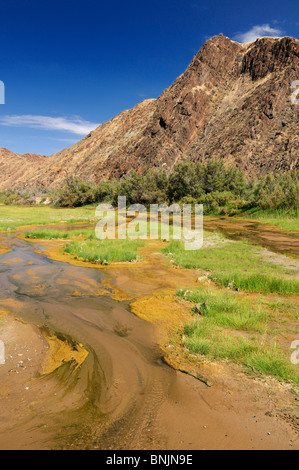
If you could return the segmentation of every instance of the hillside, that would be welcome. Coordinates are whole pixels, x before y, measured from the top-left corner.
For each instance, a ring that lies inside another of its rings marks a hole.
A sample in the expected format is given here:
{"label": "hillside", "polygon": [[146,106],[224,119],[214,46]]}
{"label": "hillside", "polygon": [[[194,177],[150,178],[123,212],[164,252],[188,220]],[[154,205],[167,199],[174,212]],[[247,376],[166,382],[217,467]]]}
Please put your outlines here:
{"label": "hillside", "polygon": [[19,184],[23,184],[23,182],[30,179],[35,177],[36,172],[42,168],[47,157],[31,154],[20,155],[12,152],[4,148],[0,148],[0,165],[1,169],[0,180],[0,189],[8,189],[14,187]]}
{"label": "hillside", "polygon": [[169,170],[181,159],[199,160],[203,162],[214,157],[221,159],[229,166],[237,166],[249,175],[256,175],[279,169],[293,169],[299,167],[299,106],[291,104],[291,82],[299,79],[299,41],[293,38],[262,38],[250,44],[240,44],[220,35],[207,41],[186,70],[159,98],[142,102],[131,110],[125,111],[98,128],[72,147],[49,157],[31,156],[17,156],[6,151],[0,151],[1,172],[0,189],[16,186],[33,187],[37,186],[52,187],[59,186],[68,175],[75,175],[97,182],[105,178],[121,177],[133,169],[140,173],[151,167],[163,167]]}

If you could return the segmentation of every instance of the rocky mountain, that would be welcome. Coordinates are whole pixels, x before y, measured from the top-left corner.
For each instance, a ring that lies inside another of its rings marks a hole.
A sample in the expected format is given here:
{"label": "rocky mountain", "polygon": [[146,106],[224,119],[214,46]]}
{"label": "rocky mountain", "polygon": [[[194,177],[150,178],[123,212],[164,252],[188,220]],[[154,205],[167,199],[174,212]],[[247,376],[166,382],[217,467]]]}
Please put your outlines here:
{"label": "rocky mountain", "polygon": [[241,44],[220,35],[208,40],[194,58],[185,72],[157,99],[147,100],[120,114],[98,128],[72,147],[49,157],[26,156],[22,157],[7,153],[5,158],[0,154],[0,161],[3,169],[0,179],[0,188],[15,186],[35,186],[56,187],[69,175],[75,175],[96,182],[106,178],[120,178],[133,169],[140,173],[151,167],[163,167],[169,171],[181,158],[204,162],[211,158],[223,159],[227,166],[237,166],[249,175],[255,175],[279,169],[290,169],[299,168],[299,106],[291,103],[291,83],[299,78],[299,41],[293,38],[260,38],[253,43]]}
{"label": "rocky mountain", "polygon": [[14,187],[18,185],[23,185],[32,178],[33,179],[37,170],[42,167],[47,157],[31,154],[20,155],[12,152],[4,148],[0,148],[0,166],[1,170],[0,177],[0,189],[9,189]]}

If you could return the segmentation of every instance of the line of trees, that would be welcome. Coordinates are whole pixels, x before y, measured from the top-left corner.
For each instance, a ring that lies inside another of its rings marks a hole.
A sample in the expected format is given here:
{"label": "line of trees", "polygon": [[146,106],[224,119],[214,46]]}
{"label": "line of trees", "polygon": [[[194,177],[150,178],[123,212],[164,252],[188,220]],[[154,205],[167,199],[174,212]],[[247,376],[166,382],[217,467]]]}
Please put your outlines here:
{"label": "line of trees", "polygon": [[[120,180],[104,181],[96,185],[75,176],[69,177],[61,188],[47,194],[55,205],[62,207],[76,207],[104,202],[110,202],[116,206],[118,195],[126,196],[128,204],[138,203],[148,206],[152,204],[193,203],[200,203],[204,204],[206,214],[235,215],[240,212],[254,208],[265,210],[283,210],[293,215],[297,214],[299,203],[299,174],[297,170],[292,171],[271,173],[258,179],[249,179],[237,168],[227,169],[221,161],[210,160],[206,165],[185,161],[176,164],[173,170],[169,175],[164,169],[152,169],[147,171],[145,175],[139,175],[134,171]],[[13,203],[12,199],[15,193],[6,194],[8,203]]]}
{"label": "line of trees", "polygon": [[149,169],[144,176],[139,175],[134,171],[119,181],[104,181],[97,185],[92,184],[75,177],[70,177],[62,188],[58,189],[52,196],[57,206],[80,206],[94,203],[109,202],[116,206],[118,195],[126,196],[128,204],[140,203],[147,206],[151,204],[174,203],[202,203],[205,207],[205,213],[213,213],[223,215],[234,215],[241,211],[257,207],[263,210],[275,210],[282,209],[293,213],[297,212],[299,204],[299,172],[295,171],[271,173],[258,179],[247,179],[242,171],[235,168],[227,169],[221,161],[210,160],[206,165],[185,161],[176,164],[172,172],[168,175],[164,169]]}

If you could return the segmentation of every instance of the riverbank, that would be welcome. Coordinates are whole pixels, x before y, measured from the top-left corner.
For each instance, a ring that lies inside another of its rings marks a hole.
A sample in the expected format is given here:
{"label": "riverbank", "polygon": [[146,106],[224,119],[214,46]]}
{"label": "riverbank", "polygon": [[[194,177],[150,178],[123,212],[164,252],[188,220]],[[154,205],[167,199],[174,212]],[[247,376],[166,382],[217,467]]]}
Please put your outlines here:
{"label": "riverbank", "polygon": [[[282,380],[298,382],[298,374],[296,369],[290,362],[290,345],[296,340],[295,327],[298,308],[299,266],[297,261],[282,255],[277,255],[241,241],[230,241],[216,234],[205,234],[204,247],[198,252],[185,252],[178,242],[165,243],[156,241],[147,243],[145,247],[139,249],[139,261],[135,263],[113,263],[103,267],[113,273],[113,281],[106,280],[100,285],[99,294],[108,295],[117,300],[135,300],[131,305],[132,311],[148,321],[158,325],[168,343],[188,344],[191,351],[209,355],[213,358],[228,359],[248,365],[255,372],[273,376]],[[65,261],[77,266],[95,266],[86,259],[75,257],[63,248],[65,242],[57,237],[46,241],[46,229],[43,233],[44,254],[57,261]],[[205,311],[196,313],[209,317],[196,324],[191,315],[198,296],[202,305],[209,304]],[[208,324],[209,343],[205,340],[203,346],[195,345],[194,326],[203,334],[203,326]],[[220,334],[222,346],[216,350],[216,354],[210,354],[216,344],[217,334],[211,342],[215,329],[215,320],[209,320],[217,314],[216,328],[221,330]],[[181,337],[187,333],[191,338],[189,342]],[[209,312],[211,302],[215,304],[215,308]],[[184,328],[181,324],[179,316],[185,320]],[[82,239],[78,246],[87,244]],[[170,356],[164,345],[166,357]],[[170,256],[162,257],[161,251]],[[163,297],[163,305],[157,294]],[[291,248],[292,237],[288,239]],[[296,250],[296,242],[291,249]],[[125,285],[122,279],[128,280]],[[176,297],[179,290],[182,294]],[[226,336],[226,344],[222,343]],[[174,264],[169,266],[169,260]],[[271,243],[275,243],[274,236]]]}
{"label": "riverbank", "polygon": [[[238,364],[221,360],[216,362],[201,355],[193,354],[184,344],[184,332],[186,325],[194,321],[191,303],[176,297],[178,286],[190,292],[204,288],[215,289],[200,269],[184,269],[170,263],[160,252],[167,244],[155,241],[147,244],[139,251],[141,260],[137,263],[113,263],[104,267],[100,265],[105,275],[95,295],[107,296],[119,301],[129,301],[131,311],[139,317],[155,326],[158,342],[162,350],[165,362],[176,370],[183,371],[206,385],[219,393],[219,386],[224,394],[235,389],[235,394],[243,397],[239,404],[252,402],[255,412],[258,408],[271,417],[275,416],[287,421],[298,433],[298,408],[294,388],[291,383],[279,383],[265,372],[263,376]],[[288,329],[288,324],[292,329],[292,311],[295,319],[298,299],[293,296],[283,301],[283,297],[275,294],[264,295],[251,293],[246,295],[239,293],[240,302],[248,302],[251,307],[258,303],[262,306],[263,313],[280,317],[280,327],[274,317],[272,320],[284,339],[286,354],[290,356],[289,347],[294,338]],[[62,250],[63,240],[42,240],[44,248],[40,251],[55,260],[67,262],[76,266],[89,266],[94,269],[94,265],[72,258]],[[215,249],[216,243],[224,241],[212,235],[206,242]],[[288,259],[293,266],[296,261],[280,255],[286,264]],[[76,293],[79,298],[82,294],[79,288]],[[259,339],[258,328],[254,335]],[[275,341],[280,340],[276,332]],[[263,341],[265,341],[265,336],[263,331]],[[256,401],[261,403],[256,407]],[[230,406],[236,406],[231,401]],[[226,296],[232,295],[228,291]],[[273,397],[269,403],[269,396]],[[266,406],[268,401],[270,409]]]}
{"label": "riverbank", "polygon": [[[200,268],[192,269],[181,268],[161,251],[168,243],[155,241],[138,248],[139,261],[131,263],[112,263],[106,266],[82,261],[63,251],[66,240],[32,239],[28,241],[5,235],[3,243],[7,250],[2,257],[2,286],[5,292],[13,285],[12,296],[20,302],[20,306],[6,305],[7,310],[40,327],[45,325],[62,334],[69,344],[82,345],[83,349],[72,371],[61,369],[64,347],[53,348],[59,352],[57,366],[61,373],[58,390],[67,398],[63,403],[53,395],[53,406],[51,414],[64,430],[58,434],[52,419],[48,421],[48,408],[37,399],[37,408],[31,407],[35,400],[32,396],[28,415],[33,423],[36,418],[32,410],[46,409],[42,419],[53,433],[46,445],[41,442],[42,434],[38,434],[33,447],[62,448],[103,448],[108,445],[113,449],[154,448],[176,449],[217,448],[298,449],[298,403],[293,384],[280,382],[268,375],[260,376],[233,362],[214,360],[194,353],[185,346],[184,327],[194,320],[192,304],[176,296],[178,289],[196,291],[209,281]],[[263,300],[279,308],[278,303],[282,298],[273,294],[266,298],[262,293]],[[105,424],[95,411],[101,409],[109,413]],[[8,437],[13,432],[9,428],[0,444],[5,447]],[[124,419],[122,426],[112,433],[113,423]],[[256,302],[256,293],[245,294],[250,302]],[[58,378],[50,374],[50,383],[57,383]],[[93,375],[91,385],[87,387],[87,377]],[[139,405],[133,413],[132,400]],[[49,349],[49,344],[41,337],[44,347]],[[99,384],[105,382],[105,391]],[[138,373],[135,377],[133,363]],[[26,440],[24,447],[30,447]]]}
{"label": "riverbank", "polygon": [[[247,377],[239,369],[217,364],[201,364],[201,370],[214,379],[212,389],[190,376],[179,372],[173,373],[161,363],[158,349],[154,353],[155,359],[144,352],[148,343],[154,351],[153,335],[147,324],[128,313],[125,320],[120,314],[121,309],[114,310],[111,326],[115,332],[108,336],[106,342],[98,329],[94,330],[95,334],[92,341],[95,345],[101,343],[101,367],[107,368],[103,345],[110,346],[110,356],[107,373],[111,366],[110,362],[114,354],[112,383],[106,382],[110,397],[105,406],[106,412],[114,410],[110,419],[114,420],[126,416],[121,426],[110,433],[108,423],[95,413],[95,409],[83,406],[84,387],[80,379],[75,388],[69,389],[70,381],[60,368],[62,383],[55,374],[40,379],[42,367],[49,352],[49,348],[42,334],[37,329],[6,314],[1,336],[7,342],[8,364],[1,370],[1,404],[0,449],[108,448],[119,449],[167,449],[171,450],[190,449],[298,449],[297,437],[293,422],[290,418],[289,404],[291,390],[268,378],[265,382]],[[88,332],[86,325],[96,321],[97,316],[88,314],[86,308],[79,313],[85,323],[79,322],[78,326],[85,337]],[[136,386],[141,394],[137,415],[129,413],[127,408]],[[27,305],[7,300],[1,302],[8,312],[13,310],[21,315]],[[100,389],[91,389],[89,393],[98,395],[96,399],[97,406],[103,409]],[[111,390],[121,398],[120,402],[111,399]],[[125,335],[121,334],[115,325],[126,327]],[[70,287],[74,280],[75,270],[70,270]],[[135,384],[134,369],[137,365],[139,378]],[[143,345],[136,357],[134,352],[139,343]],[[77,306],[76,315],[73,319],[78,318],[79,311]],[[85,363],[80,374],[84,376]],[[85,341],[91,342],[91,334]],[[66,314],[68,307],[67,303],[64,308]],[[145,353],[146,362],[141,360]],[[47,316],[52,311],[47,308]]]}
{"label": "riverbank", "polygon": [[1,299],[0,322],[0,337],[5,345],[5,364],[0,366],[0,408],[1,412],[0,429],[0,436],[1,450],[14,449],[34,449],[37,444],[39,448],[47,448],[49,439],[53,437],[48,431],[44,424],[44,418],[46,413],[50,412],[49,400],[51,400],[53,409],[53,395],[55,388],[54,384],[49,381],[46,382],[38,379],[42,365],[47,356],[48,350],[47,344],[37,328],[23,322],[11,315],[9,310],[3,309],[3,304],[10,309],[19,307],[7,298],[6,303]]}

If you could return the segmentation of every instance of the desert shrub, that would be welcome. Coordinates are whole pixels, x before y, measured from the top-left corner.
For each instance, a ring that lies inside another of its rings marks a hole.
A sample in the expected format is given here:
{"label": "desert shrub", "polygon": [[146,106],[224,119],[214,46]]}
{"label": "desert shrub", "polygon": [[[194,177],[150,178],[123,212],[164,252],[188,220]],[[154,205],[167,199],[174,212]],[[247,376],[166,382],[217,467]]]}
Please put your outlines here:
{"label": "desert shrub", "polygon": [[174,169],[170,174],[168,184],[168,195],[171,202],[177,202],[181,200],[186,196],[190,196],[193,198],[198,199],[204,194],[204,190],[205,172],[204,167],[200,164],[196,164],[192,162],[188,161],[182,161],[175,165]]}
{"label": "desert shrub", "polygon": [[7,190],[7,191],[2,192],[0,198],[1,203],[7,205],[11,205],[20,203],[21,199],[21,196],[15,192],[11,190]]}
{"label": "desert shrub", "polygon": [[53,193],[53,198],[55,202],[55,205],[62,207],[78,207],[93,203],[94,202],[94,189],[92,184],[77,177],[70,176],[66,180],[64,186],[60,188]]}
{"label": "desert shrub", "polygon": [[96,186],[92,188],[91,189],[91,193],[93,201],[94,202],[99,203],[104,202],[108,202],[112,200],[114,195],[114,183],[112,182],[107,181],[103,181]]}
{"label": "desert shrub", "polygon": [[256,199],[256,204],[263,210],[269,210],[284,209],[297,214],[299,202],[299,174],[297,170],[289,172],[277,172],[273,174],[269,174],[261,179],[258,183],[255,191]]}
{"label": "desert shrub", "polygon": [[167,196],[168,178],[165,170],[160,169],[158,170],[150,170],[143,176],[139,175],[134,171],[133,171],[119,182],[114,184],[114,189],[113,204],[116,205],[118,196],[126,196],[128,204],[141,204],[148,206],[151,204],[161,204],[167,202]]}
{"label": "desert shrub", "polygon": [[[282,211],[292,217],[297,216],[299,201],[299,171],[294,171],[270,173],[259,178],[246,178],[244,174],[236,168],[226,168],[223,162],[212,158],[206,165],[199,162],[182,161],[176,164],[169,174],[162,168],[148,170],[144,175],[140,175],[136,171],[132,171],[119,180],[105,181],[95,184],[83,180],[75,176],[68,177],[63,186],[52,192],[49,197],[57,205],[63,207],[75,207],[104,202],[111,202],[115,207],[118,202],[118,196],[125,196],[128,204],[144,204],[147,208],[151,204],[168,204],[177,203],[194,205],[196,203],[204,204],[204,214],[210,214],[232,216],[246,210],[277,211]],[[35,203],[33,196],[42,195],[39,188],[35,190],[4,191],[0,196],[1,204],[26,204]],[[49,195],[44,188],[43,193]]]}

